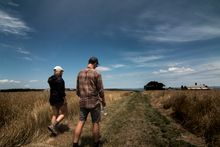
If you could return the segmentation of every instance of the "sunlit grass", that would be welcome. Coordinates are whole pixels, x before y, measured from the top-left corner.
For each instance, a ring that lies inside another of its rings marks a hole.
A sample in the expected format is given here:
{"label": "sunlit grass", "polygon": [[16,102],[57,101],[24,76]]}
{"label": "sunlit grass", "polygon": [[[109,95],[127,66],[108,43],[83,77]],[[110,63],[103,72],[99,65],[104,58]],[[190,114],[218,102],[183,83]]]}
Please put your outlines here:
{"label": "sunlit grass", "polygon": [[[46,136],[44,134],[48,134],[47,129],[47,125],[49,125],[50,121],[51,114],[51,110],[50,106],[48,102],[49,97],[49,93],[46,91],[42,92],[22,92],[4,93],[0,93],[0,146],[4,147],[13,146],[18,146],[32,142],[32,141]],[[66,96],[68,103],[68,119],[70,120],[76,116],[79,112],[79,108],[78,101],[79,99],[73,91],[68,91]],[[126,92],[122,91],[105,91],[106,97],[107,105],[113,101],[121,98]]]}
{"label": "sunlit grass", "polygon": [[218,90],[204,90],[206,91],[198,90],[173,90],[169,91],[154,91],[148,92],[154,99],[156,102],[158,97],[158,103],[162,103],[163,107],[167,109],[171,108],[173,112],[171,116],[175,119],[186,128],[190,131],[197,135],[198,135],[204,138],[207,144],[212,145],[216,145],[215,141],[219,139],[214,137],[220,133],[220,91]]}

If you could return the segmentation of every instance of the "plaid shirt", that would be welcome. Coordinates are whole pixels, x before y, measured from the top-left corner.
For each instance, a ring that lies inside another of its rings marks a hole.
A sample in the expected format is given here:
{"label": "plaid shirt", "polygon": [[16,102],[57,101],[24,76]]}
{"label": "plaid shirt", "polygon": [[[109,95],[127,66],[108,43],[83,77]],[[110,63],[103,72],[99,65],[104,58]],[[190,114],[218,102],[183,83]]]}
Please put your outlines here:
{"label": "plaid shirt", "polygon": [[76,93],[80,98],[80,107],[85,108],[93,108],[102,101],[105,102],[105,98],[104,94],[103,85],[101,74],[96,71],[95,69],[87,68],[86,69],[79,72],[77,79]]}

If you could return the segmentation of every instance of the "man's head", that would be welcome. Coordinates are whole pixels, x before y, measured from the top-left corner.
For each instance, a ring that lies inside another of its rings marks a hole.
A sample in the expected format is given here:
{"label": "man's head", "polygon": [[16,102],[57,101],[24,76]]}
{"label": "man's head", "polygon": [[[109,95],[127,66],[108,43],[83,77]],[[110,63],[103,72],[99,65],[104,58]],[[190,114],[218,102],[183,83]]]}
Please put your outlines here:
{"label": "man's head", "polygon": [[96,66],[97,68],[99,64],[98,58],[94,57],[91,57],[88,62],[88,64],[92,65],[95,70]]}
{"label": "man's head", "polygon": [[64,71],[64,69],[60,66],[55,66],[54,69],[54,75],[58,77],[61,77]]}

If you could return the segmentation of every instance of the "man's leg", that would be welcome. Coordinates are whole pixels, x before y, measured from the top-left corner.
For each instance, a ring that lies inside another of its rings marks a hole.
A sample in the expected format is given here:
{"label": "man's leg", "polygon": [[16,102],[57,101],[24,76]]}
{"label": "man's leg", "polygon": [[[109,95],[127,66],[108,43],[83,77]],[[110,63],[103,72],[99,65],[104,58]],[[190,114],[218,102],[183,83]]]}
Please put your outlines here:
{"label": "man's leg", "polygon": [[73,146],[77,146],[81,135],[82,131],[83,128],[88,115],[90,111],[88,109],[84,108],[80,108],[79,121],[76,127],[74,132],[73,133]]}
{"label": "man's leg", "polygon": [[93,132],[94,146],[96,146],[94,147],[99,146],[100,142],[100,129],[101,113],[101,107],[99,104],[97,107],[91,110],[91,114],[93,125],[92,134]]}
{"label": "man's leg", "polygon": [[93,135],[93,138],[95,143],[98,143],[100,138],[100,124],[98,123],[93,123],[93,133],[92,131]]}
{"label": "man's leg", "polygon": [[85,121],[79,121],[75,129],[74,133],[73,137],[74,135],[73,139],[73,143],[78,143],[82,132],[83,126],[84,128]]}

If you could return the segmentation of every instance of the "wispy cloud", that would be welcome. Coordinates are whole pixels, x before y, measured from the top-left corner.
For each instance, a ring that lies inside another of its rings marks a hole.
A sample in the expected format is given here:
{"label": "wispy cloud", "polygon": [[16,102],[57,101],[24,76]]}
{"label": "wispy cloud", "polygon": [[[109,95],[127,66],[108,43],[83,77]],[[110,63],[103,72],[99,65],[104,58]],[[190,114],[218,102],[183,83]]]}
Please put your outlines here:
{"label": "wispy cloud", "polygon": [[188,24],[186,25],[182,24],[184,25],[179,25],[174,27],[172,26],[162,26],[160,25],[156,26],[154,32],[152,32],[147,35],[143,36],[144,41],[145,40],[163,42],[187,42],[194,41],[211,39],[213,38],[220,37],[220,29],[219,25],[220,25],[219,23],[218,26],[202,25],[192,25]]}
{"label": "wispy cloud", "polygon": [[124,64],[115,64],[111,66],[114,68],[121,68],[127,66]]}
{"label": "wispy cloud", "polygon": [[115,64],[108,67],[106,66],[100,66],[96,68],[97,70],[102,72],[111,71],[115,69],[121,68],[127,66],[124,64]]}
{"label": "wispy cloud", "polygon": [[165,42],[174,42],[178,43],[185,42],[189,42],[202,40],[206,40],[215,38],[220,37],[220,23],[215,24],[211,23],[203,24],[183,23],[172,25],[170,25],[174,22],[165,22],[161,24],[155,24],[154,26],[150,26],[151,28],[147,30],[144,28],[130,28],[122,29],[123,32],[131,34],[137,37],[141,40],[146,41]]}
{"label": "wispy cloud", "polygon": [[111,71],[112,69],[108,67],[102,66],[100,66],[96,68],[97,70],[103,72],[107,71]]}
{"label": "wispy cloud", "polygon": [[20,48],[19,47],[16,51],[19,53],[27,55],[31,54],[30,53],[30,52],[24,49]]}
{"label": "wispy cloud", "polygon": [[35,83],[39,82],[39,80],[29,80],[30,83]]}
{"label": "wispy cloud", "polygon": [[143,63],[156,60],[163,58],[163,56],[159,56],[154,55],[150,56],[140,56],[128,58],[129,60],[135,63]]}
{"label": "wispy cloud", "polygon": [[25,60],[30,61],[34,61],[32,60],[41,61],[46,61],[46,59],[42,57],[35,55],[29,51],[25,49],[21,48],[17,48],[16,51],[18,53],[24,56],[24,57],[19,58]]}
{"label": "wispy cloud", "polygon": [[0,46],[4,48],[14,48],[12,49],[16,48],[12,45],[7,44],[5,43],[1,43],[0,41]]}
{"label": "wispy cloud", "polygon": [[9,3],[8,1],[8,5],[12,6],[17,7],[20,5],[14,2],[10,1]]}
{"label": "wispy cloud", "polygon": [[153,67],[158,66],[158,62],[167,58],[167,56],[166,54],[170,53],[171,50],[160,49],[156,49],[152,51],[153,50],[135,51],[122,52],[121,55],[123,60],[129,61],[129,62],[134,64],[137,67]]}
{"label": "wispy cloud", "polygon": [[[128,35],[133,37],[139,40],[144,41],[168,43],[183,43],[197,41],[202,41],[220,37],[220,21],[219,16],[214,13],[212,7],[208,7],[202,4],[204,8],[204,12],[200,10],[195,10],[198,8],[192,9],[187,9],[190,11],[186,12],[184,8],[178,6],[177,2],[173,2],[169,8],[162,4],[160,7],[155,6],[149,8],[144,12],[137,17],[137,21],[131,25],[127,24],[124,26],[120,27],[120,30]],[[174,13],[170,13],[170,7],[173,8]],[[198,16],[198,11],[200,13]]]}
{"label": "wispy cloud", "polygon": [[191,68],[187,67],[169,67],[168,70],[170,72],[179,73],[190,72],[195,71]]}
{"label": "wispy cloud", "polygon": [[25,88],[29,88],[31,86],[27,84],[24,85]]}
{"label": "wispy cloud", "polygon": [[187,67],[170,67],[167,69],[160,69],[159,71],[155,71],[152,73],[157,74],[172,73],[185,73],[194,72],[194,69]]}
{"label": "wispy cloud", "polygon": [[16,35],[25,36],[28,34],[26,33],[31,31],[30,27],[27,26],[26,23],[19,18],[16,17],[2,10],[0,10],[0,32],[6,34],[12,34]]}
{"label": "wispy cloud", "polygon": [[33,61],[34,60],[30,57],[29,57],[25,56],[27,57],[22,57],[21,59],[29,61]]}
{"label": "wispy cloud", "polygon": [[20,81],[12,80],[6,79],[2,79],[1,81],[0,79],[0,84],[6,84],[11,83],[18,84],[22,82]]}

